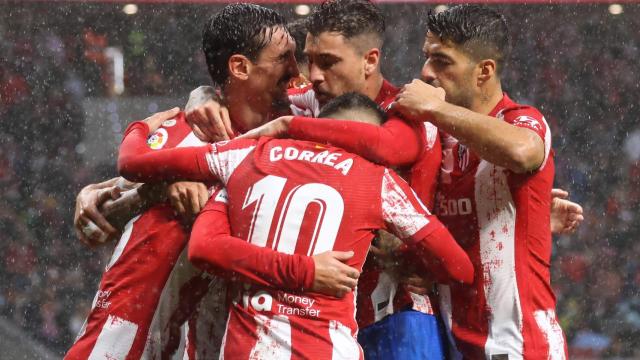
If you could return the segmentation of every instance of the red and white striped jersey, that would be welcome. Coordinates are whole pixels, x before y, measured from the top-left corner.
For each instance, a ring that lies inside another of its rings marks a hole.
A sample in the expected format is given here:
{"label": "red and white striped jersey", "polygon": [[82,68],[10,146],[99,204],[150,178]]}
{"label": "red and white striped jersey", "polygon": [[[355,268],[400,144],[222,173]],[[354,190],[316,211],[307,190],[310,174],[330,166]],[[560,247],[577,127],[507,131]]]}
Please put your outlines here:
{"label": "red and white striped jersey", "polygon": [[441,311],[449,328],[452,332],[457,348],[466,359],[502,359],[505,354],[510,359],[566,359],[566,349],[564,337],[555,313],[556,302],[550,283],[551,236],[550,231],[550,196],[554,175],[554,163],[550,130],[543,116],[534,108],[514,103],[506,94],[490,115],[501,121],[532,130],[544,141],[545,152],[544,161],[538,170],[532,173],[518,174],[483,160],[450,135],[443,135],[443,160],[436,212],[471,258],[475,269],[475,282],[472,286],[456,284],[441,287]]}
{"label": "red and white striped jersey", "polygon": [[[390,119],[380,127],[359,123],[325,119],[315,120],[294,117],[289,133],[293,138],[312,141],[327,142],[355,153],[377,163],[396,168],[403,177],[407,180],[418,196],[429,209],[433,209],[434,201],[441,161],[440,137],[437,128],[429,122],[411,124],[389,113]],[[360,327],[368,326],[399,310],[410,308],[428,314],[433,314],[434,310],[428,296],[411,293],[399,285],[395,278],[381,269],[375,264],[368,262],[359,280],[357,304],[358,304],[357,319]],[[316,117],[321,109],[312,86],[300,89],[290,89],[289,94],[292,112],[295,116]],[[387,110],[400,90],[385,79],[375,101],[381,108]]]}
{"label": "red and white striped jersey", "polygon": [[[222,312],[218,311],[215,317],[209,317],[211,323],[224,326],[224,320],[227,314],[224,302],[225,298],[215,294],[226,291],[225,282],[202,272],[191,265],[186,258],[186,245],[190,234],[175,215],[170,205],[166,203],[156,205],[133,219],[126,225],[103,275],[89,315],[76,341],[66,354],[65,359],[158,359],[170,356],[178,351],[183,340],[181,327],[206,293],[211,290],[207,297],[210,303],[216,303],[223,307]],[[146,140],[148,148],[157,151],[162,149],[195,146],[204,144],[192,133],[181,112],[175,119],[168,120]],[[218,336],[218,341],[209,337],[206,344],[213,343],[215,348],[209,352],[217,353],[222,337]],[[220,203],[220,208],[226,208],[226,204]]]}
{"label": "red and white striped jersey", "polygon": [[[391,172],[338,149],[305,142],[286,140],[272,140],[220,147],[209,157],[209,167],[225,180],[230,202],[229,211],[233,234],[259,246],[269,246],[283,252],[312,255],[331,250],[354,250],[356,255],[348,264],[361,269],[375,229],[387,228],[403,239],[418,238],[435,223],[404,181]],[[340,300],[309,292],[294,293],[237,283],[231,306],[231,311],[222,350],[227,358],[256,358],[273,359],[308,358],[356,359],[362,356],[356,340],[355,304],[352,292]]]}

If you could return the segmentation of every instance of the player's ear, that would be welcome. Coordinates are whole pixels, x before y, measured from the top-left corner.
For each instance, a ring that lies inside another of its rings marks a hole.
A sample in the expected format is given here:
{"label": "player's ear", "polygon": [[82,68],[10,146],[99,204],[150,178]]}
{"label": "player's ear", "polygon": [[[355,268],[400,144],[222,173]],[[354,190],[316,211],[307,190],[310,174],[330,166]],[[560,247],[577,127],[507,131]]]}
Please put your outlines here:
{"label": "player's ear", "polygon": [[228,63],[228,69],[230,77],[234,77],[240,80],[246,80],[248,79],[251,63],[251,62],[246,56],[238,54],[234,54],[229,58]]}
{"label": "player's ear", "polygon": [[477,65],[478,74],[477,78],[478,86],[480,86],[496,76],[496,67],[497,65],[495,60],[491,59],[486,59],[480,61]]}
{"label": "player's ear", "polygon": [[364,63],[365,76],[369,76],[373,74],[379,66],[380,54],[380,50],[377,48],[371,48],[365,52],[364,57],[365,62]]}

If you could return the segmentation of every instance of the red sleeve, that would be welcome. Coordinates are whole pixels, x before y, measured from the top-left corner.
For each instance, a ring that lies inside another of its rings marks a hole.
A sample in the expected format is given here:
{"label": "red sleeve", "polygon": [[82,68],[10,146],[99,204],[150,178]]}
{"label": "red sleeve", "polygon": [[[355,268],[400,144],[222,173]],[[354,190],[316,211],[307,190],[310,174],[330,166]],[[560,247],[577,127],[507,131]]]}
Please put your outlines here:
{"label": "red sleeve", "polygon": [[414,259],[418,259],[436,278],[440,282],[454,281],[468,283],[472,283],[474,271],[473,266],[467,254],[457,243],[450,233],[438,219],[428,211],[405,181],[391,171],[386,171],[383,177],[381,196],[382,216],[388,230],[398,237],[404,240],[409,247],[415,249]]}
{"label": "red sleeve", "polygon": [[210,150],[210,146],[189,147],[153,150],[147,145],[147,138],[149,131],[148,125],[143,122],[134,122],[127,128],[119,151],[118,164],[118,172],[128,180],[136,182],[150,182],[163,180],[170,181],[183,180],[202,181],[217,180],[209,170],[206,159],[206,155]]}
{"label": "red sleeve", "polygon": [[406,166],[416,162],[424,147],[424,143],[419,131],[398,117],[392,117],[381,126],[360,122],[343,120],[294,117],[290,125],[288,133],[292,138],[330,144],[354,153],[374,162],[390,167]]}
{"label": "red sleeve", "polygon": [[217,195],[213,195],[196,219],[192,229],[188,251],[189,260],[197,267],[205,271],[212,272],[225,277],[237,277],[244,281],[266,286],[284,289],[307,291],[311,289],[315,274],[315,265],[312,257],[295,254],[291,255],[278,252],[270,248],[259,247],[244,240],[231,235],[226,209],[216,202]]}

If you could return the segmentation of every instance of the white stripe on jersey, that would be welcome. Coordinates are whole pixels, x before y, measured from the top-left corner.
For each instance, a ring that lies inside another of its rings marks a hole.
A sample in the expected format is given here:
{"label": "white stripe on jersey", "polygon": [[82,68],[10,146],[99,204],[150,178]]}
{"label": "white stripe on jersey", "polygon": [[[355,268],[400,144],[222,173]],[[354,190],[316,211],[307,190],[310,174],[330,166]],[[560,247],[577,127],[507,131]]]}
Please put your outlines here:
{"label": "white stripe on jersey", "polygon": [[133,218],[125,225],[123,233],[115,249],[109,262],[106,267],[105,272],[109,271],[110,268],[115,264],[122,254],[127,244],[130,239],[133,229],[133,225],[142,215],[138,215]]}
{"label": "white stripe on jersey", "polygon": [[291,359],[291,328],[288,317],[283,315],[274,315],[270,320],[266,315],[255,314],[254,319],[258,325],[257,332],[258,340],[252,349],[249,358],[251,360],[287,360]]}
{"label": "white stripe on jersey", "polygon": [[115,360],[124,360],[127,356],[135,338],[138,327],[136,324],[115,316],[109,315],[99,335],[95,345],[88,359],[91,360],[102,360],[106,359]]}
{"label": "white stripe on jersey", "polygon": [[490,313],[488,335],[485,345],[485,352],[487,359],[491,359],[491,355],[508,354],[510,359],[520,359],[523,355],[522,313],[515,269],[515,243],[516,213],[507,178],[507,170],[483,160],[479,165],[475,177],[475,197],[479,234],[480,254],[486,303]]}
{"label": "white stripe on jersey", "polygon": [[[372,302],[374,314],[374,321],[377,322],[394,313],[393,300],[397,291],[397,287],[398,283],[391,276],[385,272],[380,272],[377,283],[375,288],[372,292],[370,296]],[[383,306],[384,302],[387,304]]]}
{"label": "white stripe on jersey", "polygon": [[452,331],[452,313],[451,290],[449,286],[440,284],[438,286],[438,290],[440,301],[440,310],[443,321],[446,329],[446,333],[449,343],[449,359],[456,360],[462,360],[463,358],[462,354],[457,350],[456,343]]}
{"label": "white stripe on jersey", "polygon": [[234,171],[250,153],[254,150],[255,146],[249,146],[249,147],[238,149],[222,151],[218,152],[217,150],[207,153],[206,158],[211,173],[219,177],[225,186],[227,184],[230,177]]}
{"label": "white stripe on jersey", "polygon": [[549,346],[548,359],[551,360],[565,360],[564,339],[562,330],[556,319],[556,315],[554,309],[548,309],[547,311],[539,310],[534,312],[534,317],[542,333],[547,341]]}
{"label": "white stripe on jersey", "polygon": [[358,343],[355,338],[351,334],[351,330],[338,321],[332,319],[329,323],[329,333],[332,343],[332,360],[358,360],[360,357],[360,348]]}
{"label": "white stripe on jersey", "polygon": [[176,148],[185,147],[189,147],[205,145],[206,143],[197,138],[197,136],[192,132],[190,132],[176,147]]}

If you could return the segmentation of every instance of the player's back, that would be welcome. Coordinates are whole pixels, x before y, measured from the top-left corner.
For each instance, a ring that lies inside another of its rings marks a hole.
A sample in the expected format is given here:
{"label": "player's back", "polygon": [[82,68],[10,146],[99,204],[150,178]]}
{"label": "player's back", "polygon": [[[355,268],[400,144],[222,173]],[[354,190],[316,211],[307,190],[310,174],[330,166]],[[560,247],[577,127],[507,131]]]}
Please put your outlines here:
{"label": "player's back", "polygon": [[[341,149],[302,141],[263,138],[255,143],[255,148],[249,153],[239,154],[243,158],[226,182],[229,195],[229,210],[232,234],[259,246],[271,247],[280,252],[292,254],[313,255],[332,250],[341,251],[354,250],[355,256],[346,264],[361,269],[375,230],[384,227],[381,194],[386,175],[391,177],[387,170]],[[260,355],[268,358],[284,356],[319,358],[336,357],[336,351],[356,355],[360,353],[355,337],[356,326],[353,293],[349,293],[342,300],[310,292],[291,293],[254,286],[239,285],[233,292],[232,312],[227,335],[225,357],[244,358],[250,355]],[[253,337],[241,339],[240,331],[233,331],[234,326],[255,329]],[[289,337],[293,349],[284,349],[275,338]],[[252,342],[249,354],[237,354],[238,350],[247,347],[246,341]],[[232,346],[229,341],[239,341],[245,345]],[[234,348],[233,355],[227,351]]]}

